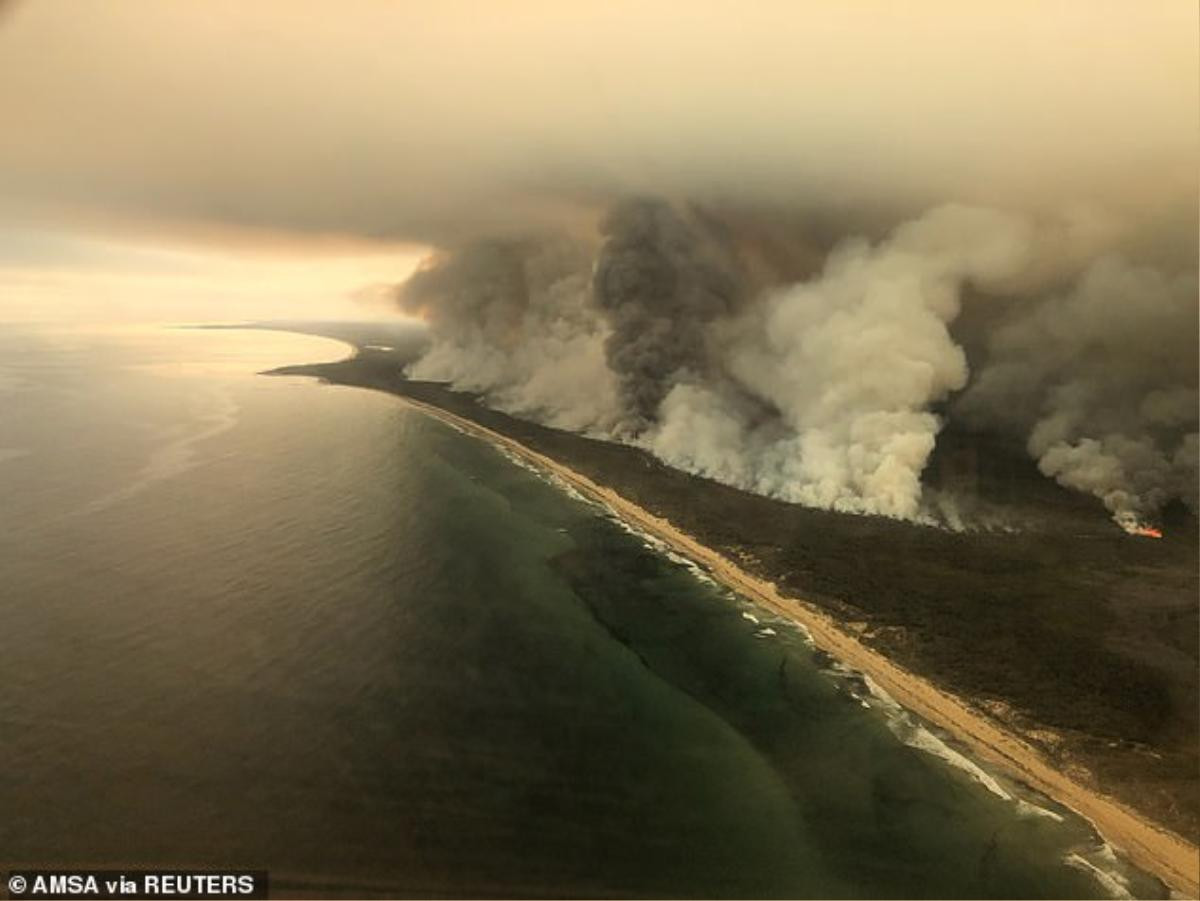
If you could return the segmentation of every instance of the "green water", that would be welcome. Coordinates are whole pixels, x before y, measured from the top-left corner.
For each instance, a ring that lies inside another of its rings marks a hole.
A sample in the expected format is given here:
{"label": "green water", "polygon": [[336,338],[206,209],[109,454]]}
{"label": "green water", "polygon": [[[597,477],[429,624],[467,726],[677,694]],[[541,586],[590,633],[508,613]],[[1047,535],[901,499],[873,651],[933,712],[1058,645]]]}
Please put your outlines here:
{"label": "green water", "polygon": [[802,633],[741,602],[590,506],[494,450],[381,395],[253,374],[268,365],[341,353],[314,339],[245,336],[148,330],[134,335],[5,334],[0,347],[0,809],[0,864],[157,865],[267,868],[282,892],[551,896],[1094,897],[1108,894],[1098,877],[1066,859],[1076,854],[1128,881],[1134,895],[1161,894],[1161,885],[1107,858],[1087,825],[1043,800],[1041,812],[914,744],[934,738],[812,649]]}

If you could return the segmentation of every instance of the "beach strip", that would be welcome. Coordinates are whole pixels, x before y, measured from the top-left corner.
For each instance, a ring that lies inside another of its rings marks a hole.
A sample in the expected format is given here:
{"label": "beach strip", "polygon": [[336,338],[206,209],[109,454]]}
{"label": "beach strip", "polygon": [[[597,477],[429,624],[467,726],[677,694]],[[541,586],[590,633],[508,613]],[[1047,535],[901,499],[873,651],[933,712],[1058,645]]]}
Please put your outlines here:
{"label": "beach strip", "polygon": [[660,517],[655,516],[611,490],[507,436],[434,405],[398,393],[402,401],[459,430],[497,445],[560,479],[590,499],[606,507],[626,523],[668,544],[673,550],[707,569],[713,578],[735,592],[806,628],[817,647],[873,680],[899,704],[957,738],[980,759],[1069,808],[1092,823],[1104,839],[1136,865],[1162,879],[1171,889],[1187,898],[1200,898],[1200,849],[1119,802],[1081,784],[1056,769],[1038,751],[960,699],[899,666],[862,643],[827,614],[809,602],[780,595],[774,584],[761,580]]}

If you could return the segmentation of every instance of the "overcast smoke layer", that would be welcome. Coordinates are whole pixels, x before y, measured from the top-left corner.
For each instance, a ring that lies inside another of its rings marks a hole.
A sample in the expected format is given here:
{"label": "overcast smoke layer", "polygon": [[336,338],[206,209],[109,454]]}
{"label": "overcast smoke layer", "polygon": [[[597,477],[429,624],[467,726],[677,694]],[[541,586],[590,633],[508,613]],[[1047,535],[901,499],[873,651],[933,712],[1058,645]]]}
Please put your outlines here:
{"label": "overcast smoke layer", "polygon": [[[434,346],[409,372],[482,393],[494,406],[547,423],[638,444],[673,466],[754,492],[815,507],[923,521],[942,521],[923,497],[921,477],[944,421],[935,410],[947,407],[969,427],[1019,435],[1044,473],[1069,488],[1095,494],[1127,530],[1153,518],[1172,497],[1196,505],[1197,291],[1195,274],[1172,275],[1100,254],[1106,230],[1084,223],[1036,223],[1024,216],[988,208],[946,204],[897,227],[881,241],[847,238],[833,246],[818,273],[797,281],[751,279],[740,234],[711,214],[684,213],[661,200],[639,198],[619,203],[601,220],[599,249],[565,238],[476,243],[435,258],[400,289],[401,303],[430,321]],[[966,353],[949,332],[970,285],[978,303],[994,304],[1003,323],[991,332],[974,383]],[[1065,292],[1047,287],[1067,279]]]}
{"label": "overcast smoke layer", "polygon": [[149,235],[168,226],[266,230],[295,239],[325,235],[449,244],[592,214],[627,193],[647,193],[731,206],[776,207],[814,217],[910,219],[947,200],[1049,211],[1083,200],[1136,216],[1181,196],[1194,210],[1197,140],[1197,8],[1191,0],[1082,3],[1041,0],[936,0],[900,5],[883,0],[731,3],[713,0],[509,0],[501,13],[467,0],[417,4],[378,0],[341,0],[335,8],[310,0],[27,0],[0,18],[0,104],[6,115],[0,148],[0,214],[140,223]]}

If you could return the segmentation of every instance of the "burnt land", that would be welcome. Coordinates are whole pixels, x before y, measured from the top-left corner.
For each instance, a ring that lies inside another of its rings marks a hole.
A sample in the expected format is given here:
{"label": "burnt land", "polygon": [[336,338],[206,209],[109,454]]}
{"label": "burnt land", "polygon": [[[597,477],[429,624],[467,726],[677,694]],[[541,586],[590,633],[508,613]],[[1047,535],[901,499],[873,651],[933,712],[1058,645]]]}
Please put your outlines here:
{"label": "burnt land", "polygon": [[667,467],[642,450],[541,426],[484,407],[476,397],[434,383],[405,380],[399,372],[406,352],[396,343],[383,349],[355,334],[358,354],[342,362],[285,367],[274,373],[306,376],[413,397],[480,423],[562,463],[675,525],[789,594],[816,603],[860,635],[863,642],[970,702],[1041,748],[1061,769],[1195,842],[1200,838],[1200,590],[1197,520],[1183,509],[1166,511],[1163,540],[1129,537],[1113,524],[1097,501],[1061,489],[1039,474],[1023,452],[980,435],[943,434],[925,475],[930,487],[969,497],[983,509],[1014,511],[1022,528],[956,532],[875,517],[830,513],[760,497]]}

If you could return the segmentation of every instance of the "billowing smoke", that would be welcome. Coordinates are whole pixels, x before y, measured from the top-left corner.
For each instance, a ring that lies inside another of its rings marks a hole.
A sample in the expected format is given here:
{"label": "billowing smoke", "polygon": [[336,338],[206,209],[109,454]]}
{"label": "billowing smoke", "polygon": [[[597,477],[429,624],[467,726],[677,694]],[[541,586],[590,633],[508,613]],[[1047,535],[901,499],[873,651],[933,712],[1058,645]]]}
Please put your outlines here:
{"label": "billowing smoke", "polygon": [[1122,526],[1131,531],[1176,497],[1195,509],[1197,496],[1198,334],[1197,280],[1194,273],[1172,276],[1110,256],[1095,260],[1067,292],[1021,307],[991,336],[988,360],[960,404],[963,414],[981,424],[1018,430],[1042,472],[1068,487],[1098,496]]}
{"label": "billowing smoke", "polygon": [[950,337],[946,325],[959,314],[961,286],[968,280],[986,284],[1013,277],[1028,261],[1031,243],[1029,229],[1021,220],[991,211],[949,206],[899,227],[889,239],[874,247],[862,239],[848,241],[833,250],[819,279],[774,289],[745,313],[718,329],[722,365],[733,387],[680,385],[668,396],[650,446],[666,461],[758,492],[821,508],[913,518],[920,513],[920,477],[941,424],[929,408],[966,384],[968,371],[964,353]]}
{"label": "billowing smoke", "polygon": [[[921,481],[935,441],[949,433],[973,454],[999,429],[1004,460],[983,475],[1023,480],[1021,446],[1049,477],[1102,499],[1122,522],[1151,517],[1173,497],[1194,498],[1196,364],[1195,296],[1200,95],[1197,3],[1011,3],[768,3],[508,0],[503,28],[466,0],[423,3],[342,0],[335,16],[294,15],[292,1],[45,0],[19,5],[0,30],[0,215],[19,225],[218,244],[234,252],[393,254],[398,268],[426,247],[439,252],[401,291],[402,306],[429,321],[433,347],[412,374],[448,381],[515,415],[640,445],[676,465],[751,490],[821,507],[913,518],[937,517]],[[938,491],[957,478],[945,436]],[[975,511],[1000,495],[979,479]],[[152,265],[192,265],[170,253]]]}
{"label": "billowing smoke", "polygon": [[[402,287],[402,304],[429,319],[435,344],[410,373],[481,393],[494,406],[547,423],[638,444],[671,465],[750,491],[821,508],[926,521],[941,519],[922,493],[922,475],[947,414],[972,427],[1021,436],[1044,473],[1072,489],[1094,493],[1126,527],[1151,516],[1173,496],[1194,500],[1197,462],[1197,324],[1195,275],[1174,277],[1112,257],[1096,257],[1099,230],[1045,223],[994,209],[948,204],[895,227],[883,239],[847,238],[834,245],[815,274],[795,281],[781,268],[761,265],[762,239],[713,214],[645,198],[619,203],[600,221],[600,248],[564,237],[480,242],[438,257]],[[969,289],[973,304],[994,305],[991,333],[971,343],[985,352],[972,362],[951,330]],[[1046,280],[1068,288],[1049,292]]]}
{"label": "billowing smoke", "polygon": [[480,393],[494,407],[568,430],[611,434],[618,420],[617,382],[605,360],[604,345],[609,331],[589,305],[591,255],[587,249],[567,238],[479,241],[432,259],[403,285],[398,296],[402,307],[427,319],[433,340],[430,351],[409,369],[412,377],[450,382],[460,389]]}
{"label": "billowing smoke", "polygon": [[607,362],[619,380],[621,399],[628,418],[621,427],[632,434],[641,433],[656,417],[659,406],[674,383],[701,380],[709,374],[709,352],[705,328],[710,322],[733,311],[739,286],[728,258],[722,259],[721,248],[695,225],[688,224],[670,205],[657,199],[639,198],[616,205],[600,226],[606,241],[600,253],[593,278],[593,296],[596,307],[605,315],[611,330],[605,344]]}

